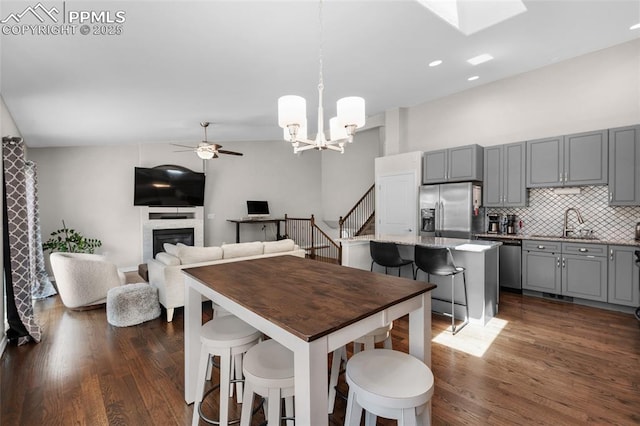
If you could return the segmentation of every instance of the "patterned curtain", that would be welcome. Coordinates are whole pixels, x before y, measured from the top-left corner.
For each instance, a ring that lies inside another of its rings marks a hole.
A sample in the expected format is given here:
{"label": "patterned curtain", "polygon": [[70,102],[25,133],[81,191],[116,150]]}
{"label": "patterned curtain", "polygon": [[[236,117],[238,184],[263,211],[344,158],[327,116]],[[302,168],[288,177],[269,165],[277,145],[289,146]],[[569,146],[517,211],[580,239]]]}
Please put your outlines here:
{"label": "patterned curtain", "polygon": [[32,283],[31,278],[29,231],[26,189],[25,164],[25,151],[22,139],[15,137],[2,137],[3,151],[3,194],[4,198],[3,221],[4,264],[7,313],[7,319],[10,326],[6,336],[11,340],[17,340],[18,346],[31,341],[39,342],[41,338],[41,330],[35,320],[32,301]]}
{"label": "patterned curtain", "polygon": [[56,290],[50,280],[46,271],[44,255],[42,247],[42,242],[37,191],[37,171],[36,164],[31,161],[26,161],[25,166],[27,208],[29,239],[30,277],[33,299],[42,299],[57,294]]}

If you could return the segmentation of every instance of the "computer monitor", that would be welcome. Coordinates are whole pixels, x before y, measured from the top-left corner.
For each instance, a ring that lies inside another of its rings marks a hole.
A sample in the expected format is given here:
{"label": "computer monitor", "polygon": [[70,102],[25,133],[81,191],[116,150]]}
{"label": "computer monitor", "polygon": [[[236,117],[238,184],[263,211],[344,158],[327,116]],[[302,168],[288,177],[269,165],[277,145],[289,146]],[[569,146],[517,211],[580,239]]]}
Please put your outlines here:
{"label": "computer monitor", "polygon": [[252,218],[267,217],[269,216],[269,209],[267,201],[247,201],[247,209],[248,217]]}

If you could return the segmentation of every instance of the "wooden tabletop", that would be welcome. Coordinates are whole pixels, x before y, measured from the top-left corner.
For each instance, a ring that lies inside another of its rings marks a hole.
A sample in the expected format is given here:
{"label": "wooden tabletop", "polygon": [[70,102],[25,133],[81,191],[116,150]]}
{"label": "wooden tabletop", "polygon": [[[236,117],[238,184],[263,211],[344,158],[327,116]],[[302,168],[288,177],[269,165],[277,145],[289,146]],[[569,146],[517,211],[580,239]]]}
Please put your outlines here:
{"label": "wooden tabletop", "polygon": [[184,269],[185,273],[217,292],[306,341],[312,341],[403,301],[436,288],[433,284],[316,261],[287,255]]}

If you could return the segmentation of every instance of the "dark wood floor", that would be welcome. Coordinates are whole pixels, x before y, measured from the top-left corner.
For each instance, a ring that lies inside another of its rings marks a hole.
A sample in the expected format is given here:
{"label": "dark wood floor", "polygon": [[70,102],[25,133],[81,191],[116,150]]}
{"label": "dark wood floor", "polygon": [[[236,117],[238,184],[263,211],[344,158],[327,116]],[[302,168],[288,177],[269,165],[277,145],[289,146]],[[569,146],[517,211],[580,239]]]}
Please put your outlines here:
{"label": "dark wood floor", "polygon": [[[469,326],[453,337],[444,331],[449,319],[434,315],[433,372],[437,380],[433,401],[433,425],[594,424],[640,425],[640,324],[633,316],[560,302],[502,293],[499,316],[484,328]],[[118,328],[108,325],[104,309],[78,312],[66,310],[56,297],[37,302],[36,308],[44,335],[42,343],[8,347],[1,361],[1,425],[189,425],[193,409],[183,402],[183,315],[179,309],[172,324],[159,319],[134,327]],[[407,351],[407,320],[395,321],[394,348]],[[330,425],[342,425],[345,402],[338,401]],[[378,419],[381,425],[396,423]]]}

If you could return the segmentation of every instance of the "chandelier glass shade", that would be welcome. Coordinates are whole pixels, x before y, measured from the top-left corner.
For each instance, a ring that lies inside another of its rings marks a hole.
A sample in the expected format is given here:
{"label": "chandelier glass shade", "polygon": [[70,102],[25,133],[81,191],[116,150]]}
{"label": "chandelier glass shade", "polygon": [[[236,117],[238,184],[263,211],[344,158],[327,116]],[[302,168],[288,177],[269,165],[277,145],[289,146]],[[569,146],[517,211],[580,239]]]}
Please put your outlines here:
{"label": "chandelier glass shade", "polygon": [[308,139],[307,134],[306,101],[303,97],[295,95],[288,95],[278,98],[278,125],[284,129],[284,139],[292,144],[295,153],[311,149],[324,150],[328,149],[344,153],[344,144],[353,142],[356,129],[361,128],[365,123],[365,100],[360,97],[353,96],[341,98],[337,102],[337,116],[330,119],[329,124],[329,139],[324,135],[323,90],[322,32],[323,28],[322,21],[322,0],[319,8],[320,30],[319,78],[318,91],[318,132],[315,139]]}

